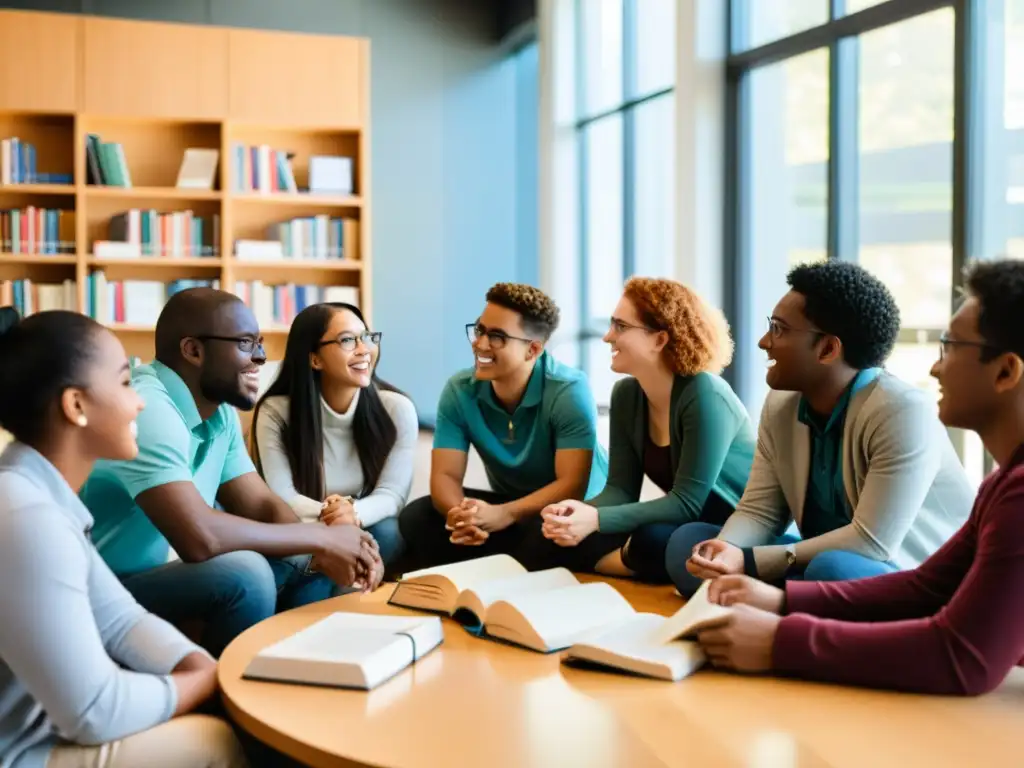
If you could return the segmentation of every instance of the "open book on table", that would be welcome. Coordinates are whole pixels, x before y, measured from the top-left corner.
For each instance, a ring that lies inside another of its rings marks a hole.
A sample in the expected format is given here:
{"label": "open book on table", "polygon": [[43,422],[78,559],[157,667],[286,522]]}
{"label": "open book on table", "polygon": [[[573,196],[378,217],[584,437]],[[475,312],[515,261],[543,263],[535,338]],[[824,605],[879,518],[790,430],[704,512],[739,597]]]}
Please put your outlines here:
{"label": "open book on table", "polygon": [[511,643],[542,652],[551,652],[564,649],[599,629],[614,625],[637,614],[625,598],[612,585],[602,582],[580,583],[570,571],[560,567],[531,573],[508,555],[494,555],[460,563],[412,572],[403,576],[390,598],[390,604],[448,614],[474,634]]}
{"label": "open book on table", "polygon": [[390,678],[437,647],[443,641],[443,630],[438,617],[410,617],[337,612],[259,652],[246,667],[243,678],[369,690]]}
{"label": "open book on table", "polygon": [[705,655],[694,639],[701,628],[717,622],[730,613],[731,609],[710,603],[707,596],[709,582],[705,581],[685,605],[669,618],[640,612],[616,625],[611,626],[571,646],[563,657],[565,664],[582,663],[665,680],[677,681],[693,673],[705,663]]}

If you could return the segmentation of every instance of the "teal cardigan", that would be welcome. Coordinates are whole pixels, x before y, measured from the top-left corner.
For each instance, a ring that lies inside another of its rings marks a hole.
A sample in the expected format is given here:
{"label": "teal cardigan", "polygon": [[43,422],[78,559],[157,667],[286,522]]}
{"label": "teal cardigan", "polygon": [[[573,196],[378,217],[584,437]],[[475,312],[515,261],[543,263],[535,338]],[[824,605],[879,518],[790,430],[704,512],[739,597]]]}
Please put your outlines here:
{"label": "teal cardigan", "polygon": [[611,399],[609,472],[604,491],[587,502],[599,509],[599,531],[613,533],[631,532],[641,525],[658,522],[681,524],[698,520],[710,493],[716,493],[734,508],[744,491],[752,464],[756,441],[755,430],[746,409],[726,381],[714,374],[700,373],[693,376],[676,376],[672,387],[670,413],[670,456],[676,469],[672,491],[662,498],[639,502],[644,475],[644,454],[648,438],[648,405],[646,396],[635,378],[626,378],[616,383]]}

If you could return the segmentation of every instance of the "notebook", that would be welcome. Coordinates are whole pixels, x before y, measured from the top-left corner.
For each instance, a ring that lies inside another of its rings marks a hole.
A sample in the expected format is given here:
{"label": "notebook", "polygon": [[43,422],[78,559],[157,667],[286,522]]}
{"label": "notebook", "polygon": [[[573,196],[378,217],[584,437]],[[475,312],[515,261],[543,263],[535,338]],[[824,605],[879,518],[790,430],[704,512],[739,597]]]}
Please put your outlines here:
{"label": "notebook", "polygon": [[440,618],[375,615],[337,611],[303,630],[259,652],[248,665],[242,677],[250,679],[371,690],[430,652],[443,642],[443,633]]}
{"label": "notebook", "polygon": [[700,647],[693,639],[701,628],[719,621],[732,610],[709,602],[707,596],[709,582],[705,581],[691,599],[671,617],[640,613],[572,645],[563,656],[563,662],[569,664],[583,664],[675,682],[688,676],[704,665],[706,658]]}

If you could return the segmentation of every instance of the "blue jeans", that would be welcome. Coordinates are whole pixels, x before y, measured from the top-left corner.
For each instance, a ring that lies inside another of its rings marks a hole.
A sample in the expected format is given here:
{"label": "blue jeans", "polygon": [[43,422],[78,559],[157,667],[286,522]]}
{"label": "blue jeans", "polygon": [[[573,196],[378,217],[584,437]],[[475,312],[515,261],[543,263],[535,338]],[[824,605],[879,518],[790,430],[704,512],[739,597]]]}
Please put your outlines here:
{"label": "blue jeans", "polygon": [[[852,552],[841,550],[828,550],[815,555],[802,571],[786,578],[813,581],[844,581],[880,575],[896,571],[897,567],[890,562],[878,561]],[[686,565],[695,545],[718,536],[722,527],[706,523],[696,522],[683,525],[671,536],[666,551],[666,568],[672,581],[683,596],[688,599],[699,587],[703,581],[687,572]],[[768,544],[779,545],[790,544],[799,541],[799,537],[787,534],[774,539]]]}
{"label": "blue jeans", "polygon": [[202,622],[201,645],[217,658],[232,639],[248,628],[271,616],[276,612],[318,601],[341,592],[325,575],[304,573],[307,557],[269,559],[252,551],[235,551],[198,563],[173,562],[143,572],[122,577],[123,584],[145,609],[176,625],[195,621]]}
{"label": "blue jeans", "polygon": [[382,519],[366,529],[377,542],[382,560],[386,568],[390,566],[404,553],[405,543],[399,528],[397,516]]}

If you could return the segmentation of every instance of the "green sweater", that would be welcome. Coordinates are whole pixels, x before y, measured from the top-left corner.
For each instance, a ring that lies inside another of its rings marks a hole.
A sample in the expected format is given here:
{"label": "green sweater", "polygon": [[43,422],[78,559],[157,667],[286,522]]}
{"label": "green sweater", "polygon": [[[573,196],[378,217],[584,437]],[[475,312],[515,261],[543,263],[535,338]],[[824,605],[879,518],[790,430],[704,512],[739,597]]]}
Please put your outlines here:
{"label": "green sweater", "polygon": [[714,492],[734,507],[744,491],[751,468],[756,441],[755,431],[746,409],[728,384],[718,375],[701,373],[691,377],[677,376],[672,387],[670,414],[670,455],[676,469],[672,492],[661,498],[644,502],[639,501],[644,475],[644,457],[648,433],[647,397],[635,378],[620,380],[614,387],[611,399],[609,473],[605,490],[587,502],[599,508],[599,531],[611,533],[630,532],[645,524],[660,522],[682,524],[698,520],[710,493]]}

